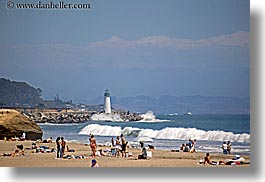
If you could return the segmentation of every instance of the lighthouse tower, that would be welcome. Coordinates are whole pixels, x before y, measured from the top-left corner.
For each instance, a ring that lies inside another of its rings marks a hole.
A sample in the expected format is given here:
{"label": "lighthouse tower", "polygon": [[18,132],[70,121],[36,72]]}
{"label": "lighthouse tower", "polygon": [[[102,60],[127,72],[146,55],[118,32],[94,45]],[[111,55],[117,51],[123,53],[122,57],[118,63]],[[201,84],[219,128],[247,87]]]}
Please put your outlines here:
{"label": "lighthouse tower", "polygon": [[110,97],[110,93],[108,89],[106,89],[104,95],[104,110],[106,114],[110,114],[111,112],[111,108]]}

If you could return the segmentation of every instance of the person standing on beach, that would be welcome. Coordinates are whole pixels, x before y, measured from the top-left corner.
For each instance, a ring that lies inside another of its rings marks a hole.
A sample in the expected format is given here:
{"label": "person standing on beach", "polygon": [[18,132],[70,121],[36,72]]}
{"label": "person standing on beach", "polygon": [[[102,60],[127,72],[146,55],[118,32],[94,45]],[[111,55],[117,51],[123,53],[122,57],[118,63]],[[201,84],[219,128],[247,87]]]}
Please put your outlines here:
{"label": "person standing on beach", "polygon": [[61,158],[60,154],[61,146],[60,137],[57,137],[56,141],[57,153],[57,158]]}
{"label": "person standing on beach", "polygon": [[61,137],[61,142],[62,152],[62,156],[66,155],[65,154],[66,140],[65,142],[64,137]]}
{"label": "person standing on beach", "polygon": [[118,136],[117,135],[115,147],[116,151],[115,157],[116,155],[116,157],[120,155],[121,146],[120,141],[120,137]]}
{"label": "person standing on beach", "polygon": [[95,137],[93,136],[95,135],[91,135],[90,140],[90,145],[92,153],[92,157],[96,157],[96,150],[97,146]]}
{"label": "person standing on beach", "polygon": [[190,138],[188,143],[190,150],[192,147],[192,140]]}
{"label": "person standing on beach", "polygon": [[222,145],[223,153],[223,154],[227,154],[227,143],[224,141]]}
{"label": "person standing on beach", "polygon": [[192,147],[190,149],[190,153],[192,153],[196,152],[195,148],[196,140],[195,138],[193,141],[192,139]]}
{"label": "person standing on beach", "polygon": [[114,140],[112,136],[111,143],[112,147],[114,147]]}
{"label": "person standing on beach", "polygon": [[122,152],[121,150],[122,154],[122,157],[126,157],[126,151],[127,143],[125,138],[122,133],[121,136],[122,146],[121,144]]}
{"label": "person standing on beach", "polygon": [[228,141],[227,144],[227,150],[228,154],[231,154],[231,147],[232,145],[230,141]]}

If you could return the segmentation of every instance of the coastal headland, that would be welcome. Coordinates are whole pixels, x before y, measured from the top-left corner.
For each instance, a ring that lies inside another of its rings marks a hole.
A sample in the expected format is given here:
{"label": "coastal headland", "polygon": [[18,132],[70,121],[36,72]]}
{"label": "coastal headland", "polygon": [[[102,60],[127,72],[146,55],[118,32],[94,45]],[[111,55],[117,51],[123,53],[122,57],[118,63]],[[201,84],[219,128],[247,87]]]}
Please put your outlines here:
{"label": "coastal headland", "polygon": [[33,121],[29,120],[26,116],[15,110],[5,109],[0,109],[0,139],[6,139],[4,140],[13,139],[21,139],[22,135],[24,135],[24,139],[35,140],[42,139],[43,132],[39,126]]}

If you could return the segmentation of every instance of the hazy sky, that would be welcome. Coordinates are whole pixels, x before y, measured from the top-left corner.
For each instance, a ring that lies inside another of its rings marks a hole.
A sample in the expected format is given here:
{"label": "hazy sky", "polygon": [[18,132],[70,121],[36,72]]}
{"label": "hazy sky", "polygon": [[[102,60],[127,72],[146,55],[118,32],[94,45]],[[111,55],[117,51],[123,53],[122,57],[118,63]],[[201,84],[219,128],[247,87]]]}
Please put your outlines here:
{"label": "hazy sky", "polygon": [[[34,86],[42,88],[45,98],[50,98],[57,94],[68,99],[91,99],[104,93],[105,88],[109,88],[112,95],[119,97],[127,96],[146,95],[157,97],[164,95],[173,95],[177,96],[190,95],[221,96],[232,96],[245,97],[250,95],[249,34],[250,29],[249,0],[114,0],[110,1],[98,0],[68,1],[63,2],[81,2],[90,3],[92,9],[86,10],[21,10],[15,9],[9,10],[5,8],[5,1],[1,1],[0,10],[0,76],[18,81],[25,81]],[[26,2],[20,0],[14,2]],[[40,1],[45,3],[50,1]]]}

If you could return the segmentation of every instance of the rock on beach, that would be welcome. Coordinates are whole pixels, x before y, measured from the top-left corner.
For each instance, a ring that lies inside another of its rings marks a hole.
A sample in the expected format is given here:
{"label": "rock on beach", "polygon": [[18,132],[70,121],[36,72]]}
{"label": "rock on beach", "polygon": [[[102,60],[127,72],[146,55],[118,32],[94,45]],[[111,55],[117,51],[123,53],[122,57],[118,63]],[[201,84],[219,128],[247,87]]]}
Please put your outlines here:
{"label": "rock on beach", "polygon": [[35,122],[31,121],[25,116],[19,112],[15,110],[7,109],[0,109],[0,139],[4,139],[4,138],[8,139],[16,137],[21,137],[24,132],[26,135],[26,139],[29,140],[35,140],[42,139],[43,133],[41,129]]}

